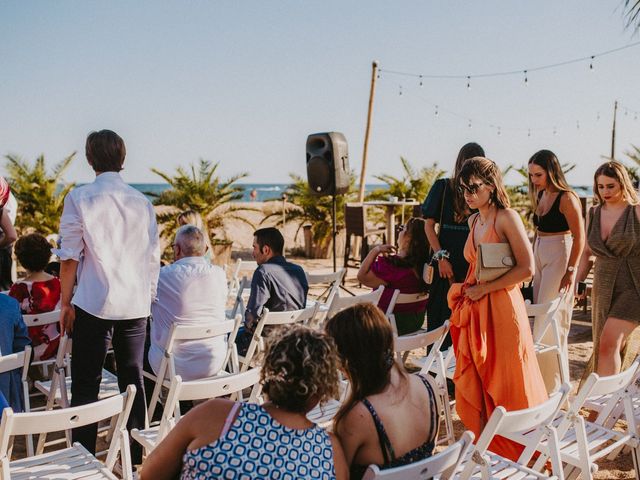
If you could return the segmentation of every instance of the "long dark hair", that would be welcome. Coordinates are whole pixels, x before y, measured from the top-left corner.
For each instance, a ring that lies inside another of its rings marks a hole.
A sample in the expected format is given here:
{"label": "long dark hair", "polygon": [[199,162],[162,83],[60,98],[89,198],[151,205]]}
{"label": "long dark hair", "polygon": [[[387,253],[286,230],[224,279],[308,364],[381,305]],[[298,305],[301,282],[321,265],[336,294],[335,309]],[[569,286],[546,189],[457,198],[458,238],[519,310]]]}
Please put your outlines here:
{"label": "long dark hair", "polygon": [[427,287],[422,278],[422,274],[424,266],[429,260],[429,243],[425,231],[425,220],[417,217],[412,217],[407,222],[405,226],[405,235],[409,235],[410,239],[406,257],[393,256],[389,259],[395,266],[409,267],[413,269],[420,282],[422,288],[426,291]]}
{"label": "long dark hair", "polygon": [[334,422],[336,426],[352,408],[360,401],[367,397],[382,392],[391,382],[391,368],[397,368],[404,382],[406,378],[406,372],[394,360],[394,347],[393,331],[389,321],[378,307],[370,303],[361,303],[346,309],[340,312],[327,321],[325,329],[328,335],[332,337],[337,347],[338,354],[349,379],[351,387],[349,396],[336,415]]}
{"label": "long dark hair", "polygon": [[462,146],[458,154],[455,165],[453,177],[449,180],[453,196],[454,221],[457,223],[462,223],[471,213],[463,195],[458,188],[459,184],[459,175],[466,160],[475,157],[484,157],[485,153],[482,147],[473,141]]}

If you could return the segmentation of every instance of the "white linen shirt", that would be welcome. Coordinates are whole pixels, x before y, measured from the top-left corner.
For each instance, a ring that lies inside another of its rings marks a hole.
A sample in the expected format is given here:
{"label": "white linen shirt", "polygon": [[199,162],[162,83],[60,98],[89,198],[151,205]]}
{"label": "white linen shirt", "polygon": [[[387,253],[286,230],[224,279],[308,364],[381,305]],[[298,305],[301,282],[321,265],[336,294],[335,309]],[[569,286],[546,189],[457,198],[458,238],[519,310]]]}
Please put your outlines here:
{"label": "white linen shirt", "polygon": [[74,305],[99,318],[111,320],[135,319],[149,316],[151,303],[155,297],[160,266],[160,253],[157,223],[153,206],[143,194],[126,184],[118,172],[104,172],[97,176],[94,182],[74,189],[66,196],[60,223],[60,249],[51,249],[62,261],[71,259],[79,261],[77,276],[77,287],[72,299]]}
{"label": "white linen shirt", "polygon": [[[225,321],[225,311],[227,292],[227,283],[225,274],[222,268],[211,264],[203,257],[185,257],[160,269],[157,298],[152,306],[151,341],[148,357],[150,365],[156,374],[159,370],[167,338],[174,323],[181,325],[196,326],[208,325]],[[175,343],[173,351],[176,373],[182,376],[183,380],[193,380],[213,376],[220,370],[226,354],[227,343],[225,337],[216,337],[212,339],[180,341]]]}

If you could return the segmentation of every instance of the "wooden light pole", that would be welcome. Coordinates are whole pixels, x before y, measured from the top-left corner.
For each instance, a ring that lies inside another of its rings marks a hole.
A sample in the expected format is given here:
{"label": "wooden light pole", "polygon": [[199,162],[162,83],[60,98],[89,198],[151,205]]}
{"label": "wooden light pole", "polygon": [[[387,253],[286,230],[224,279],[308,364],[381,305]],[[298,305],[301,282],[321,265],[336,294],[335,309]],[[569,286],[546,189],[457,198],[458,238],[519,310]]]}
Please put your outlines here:
{"label": "wooden light pole", "polygon": [[377,61],[372,61],[372,71],[370,93],[368,107],[367,121],[364,140],[362,164],[360,179],[358,202],[362,203],[364,199],[366,167],[368,150],[368,144],[370,132],[375,87],[377,75]]}
{"label": "wooden light pole", "polygon": [[611,153],[611,159],[615,161],[615,142],[616,124],[616,120],[618,104],[617,99],[614,104],[614,110],[613,121],[612,132]]}

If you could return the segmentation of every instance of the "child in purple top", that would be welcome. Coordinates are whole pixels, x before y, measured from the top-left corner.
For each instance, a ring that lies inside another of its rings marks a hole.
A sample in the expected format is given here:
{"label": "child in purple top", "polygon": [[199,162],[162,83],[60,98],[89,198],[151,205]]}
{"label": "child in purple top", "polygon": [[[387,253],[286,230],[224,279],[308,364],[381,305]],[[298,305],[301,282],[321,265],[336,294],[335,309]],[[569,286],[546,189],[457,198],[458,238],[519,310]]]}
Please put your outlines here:
{"label": "child in purple top", "polygon": [[[425,231],[425,223],[423,219],[413,217],[409,220],[399,233],[397,250],[393,245],[383,245],[377,246],[370,251],[362,264],[358,273],[358,279],[361,283],[374,289],[384,284],[385,288],[378,305],[385,312],[395,291],[399,289],[401,293],[417,293],[426,291],[427,287],[422,278],[423,265],[428,262],[429,247]],[[394,308],[394,312],[399,335],[415,332],[422,327],[427,300],[419,302],[399,305]]]}

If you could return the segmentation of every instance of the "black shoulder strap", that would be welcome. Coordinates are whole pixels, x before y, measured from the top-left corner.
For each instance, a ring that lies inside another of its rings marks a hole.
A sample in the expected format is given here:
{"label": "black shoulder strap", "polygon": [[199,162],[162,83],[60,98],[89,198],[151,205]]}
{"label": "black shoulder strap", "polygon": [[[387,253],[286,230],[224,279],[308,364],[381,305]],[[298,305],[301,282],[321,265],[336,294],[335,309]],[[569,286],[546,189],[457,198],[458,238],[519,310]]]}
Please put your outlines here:
{"label": "black shoulder strap", "polygon": [[379,443],[382,452],[385,466],[395,459],[395,453],[384,428],[384,427],[371,403],[365,398],[362,401],[369,411],[373,419],[376,429],[378,435]]}
{"label": "black shoulder strap", "polygon": [[438,433],[438,411],[437,403],[434,390],[432,386],[429,382],[423,375],[418,375],[425,386],[428,392],[429,397],[430,415],[431,424],[430,425],[430,429],[428,437],[428,441],[431,442],[435,441]]}

